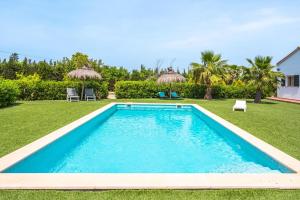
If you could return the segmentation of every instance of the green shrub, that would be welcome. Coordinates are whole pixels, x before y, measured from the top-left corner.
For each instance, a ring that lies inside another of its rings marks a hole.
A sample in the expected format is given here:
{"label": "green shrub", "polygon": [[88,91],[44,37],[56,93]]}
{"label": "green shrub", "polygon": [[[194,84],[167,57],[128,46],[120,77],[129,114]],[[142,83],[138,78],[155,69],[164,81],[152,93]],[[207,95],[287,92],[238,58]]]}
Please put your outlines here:
{"label": "green shrub", "polygon": [[[115,88],[116,97],[119,98],[156,98],[159,92],[161,91],[166,93],[167,95],[169,92],[170,84],[157,84],[156,82],[142,81],[121,81],[116,83]],[[172,91],[178,92],[177,93],[181,96],[187,98],[199,98],[204,96],[205,88],[204,86],[200,85],[193,84],[187,83],[172,83],[171,85]]]}
{"label": "green shrub", "polygon": [[119,98],[151,98],[157,96],[158,88],[158,86],[154,83],[156,82],[138,81],[120,81],[115,84],[115,89],[116,97]]}
{"label": "green shrub", "polygon": [[0,79],[0,107],[3,107],[11,105],[16,101],[19,94],[19,89],[16,83],[12,81],[8,80]]}
{"label": "green shrub", "polygon": [[[121,81],[116,83],[115,87],[115,91],[117,98],[156,98],[158,93],[158,92],[162,91],[167,93],[168,95],[169,91],[170,84],[157,84],[156,82],[142,81]],[[242,86],[222,85],[213,86],[213,98],[254,98],[255,94],[255,88],[248,86]],[[172,91],[176,92],[181,96],[185,98],[203,98],[205,94],[206,87],[204,85],[200,85],[191,83],[174,83],[171,85]]]}
{"label": "green shrub", "polygon": [[[214,86],[213,89],[213,98],[246,98],[251,99],[255,98],[256,91],[255,87],[247,85],[246,86],[228,85],[222,85],[218,86]],[[264,91],[263,96],[263,98],[271,95],[268,91]]]}
{"label": "green shrub", "polygon": [[[107,98],[108,94],[108,82],[91,81],[87,82],[86,81],[85,87],[89,88],[93,88],[95,92],[97,99],[103,99]],[[81,93],[81,90],[78,92]],[[80,84],[81,86],[81,83]]]}
{"label": "green shrub", "polygon": [[[66,99],[66,88],[70,87],[71,88],[75,88],[80,96],[81,94],[81,89],[82,85],[81,82],[77,81],[42,81],[20,80],[16,80],[16,82],[19,87],[21,92],[20,97],[20,99],[25,100],[59,100]],[[88,81],[85,83],[85,87],[92,88],[93,88],[95,92],[98,99],[102,98],[106,98],[108,94],[108,86],[106,82]]]}

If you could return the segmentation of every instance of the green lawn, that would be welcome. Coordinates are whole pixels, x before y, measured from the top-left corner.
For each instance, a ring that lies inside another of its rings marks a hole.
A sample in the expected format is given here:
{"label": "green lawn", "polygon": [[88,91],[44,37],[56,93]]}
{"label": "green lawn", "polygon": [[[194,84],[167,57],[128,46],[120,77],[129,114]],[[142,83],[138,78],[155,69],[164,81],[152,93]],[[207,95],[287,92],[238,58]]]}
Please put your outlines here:
{"label": "green lawn", "polygon": [[[257,105],[248,102],[248,112],[233,112],[231,111],[234,100],[217,100],[209,101],[188,99],[175,101],[150,99],[124,100],[121,101],[140,102],[167,102],[196,103],[244,129],[261,139],[284,151],[294,157],[300,159],[300,150],[299,146],[300,142],[300,105],[266,101],[262,104]],[[82,116],[111,102],[109,99],[96,102],[88,102],[70,103],[63,101],[45,101],[23,102],[11,107],[0,109],[0,157],[31,142],[62,126],[67,124]],[[49,198],[56,199],[110,199],[114,198],[121,199],[217,199],[222,197],[225,199],[300,199],[300,190],[198,190],[137,190],[131,191],[127,190],[107,191],[80,191],[36,191],[28,190],[26,191],[0,191],[0,199],[45,199]]]}

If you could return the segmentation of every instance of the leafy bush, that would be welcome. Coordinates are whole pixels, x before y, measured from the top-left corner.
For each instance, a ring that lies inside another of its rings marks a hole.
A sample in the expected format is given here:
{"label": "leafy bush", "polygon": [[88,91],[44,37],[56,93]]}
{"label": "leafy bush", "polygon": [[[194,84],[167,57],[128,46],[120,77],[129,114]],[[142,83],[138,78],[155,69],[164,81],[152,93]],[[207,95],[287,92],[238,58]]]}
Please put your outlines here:
{"label": "leafy bush", "polygon": [[38,85],[41,81],[40,77],[36,74],[27,76],[23,76],[22,74],[17,74],[17,76],[18,80],[15,81],[16,83],[20,89],[20,94],[19,98],[23,100],[34,100],[34,99],[37,95],[37,91]]}
{"label": "leafy bush", "polygon": [[[169,91],[170,84],[157,84],[156,82],[140,81],[121,81],[116,83],[115,87],[115,91],[117,98],[153,98],[157,97],[158,92],[162,91],[167,93],[168,95]],[[255,88],[248,86],[243,86],[221,85],[213,86],[213,98],[253,98],[255,95]],[[204,85],[200,85],[191,83],[174,83],[170,86],[172,87],[172,91],[176,91],[179,95],[185,98],[203,98],[205,94],[206,87]]]}
{"label": "leafy bush", "polygon": [[3,107],[8,106],[12,104],[16,101],[19,94],[19,89],[17,85],[17,84],[12,81],[8,80],[0,79],[0,107]]}
{"label": "leafy bush", "polygon": [[[166,93],[167,95],[169,92],[170,84],[157,84],[156,82],[142,81],[121,81],[116,83],[115,87],[115,91],[117,98],[153,98],[157,97],[158,92],[162,91]],[[204,96],[205,88],[204,86],[200,85],[193,84],[187,83],[174,83],[171,85],[172,91],[176,91],[180,96],[187,98],[199,98]]]}
{"label": "leafy bush", "polygon": [[[59,100],[66,99],[66,88],[71,87],[71,88],[75,88],[78,92],[79,96],[81,93],[81,82],[73,81],[36,81],[28,80],[20,79],[22,80],[17,80],[15,81],[19,87],[21,92],[20,95],[20,99],[25,100]],[[106,98],[108,94],[108,86],[106,82],[103,82],[89,81],[85,83],[85,87],[92,88],[93,88],[95,92],[98,99],[101,98]]]}
{"label": "leafy bush", "polygon": [[213,89],[213,97],[216,98],[254,98],[255,94],[255,88],[248,86],[243,86],[225,85],[220,85],[218,86],[214,86]]}
{"label": "leafy bush", "polygon": [[[87,82],[86,81],[85,87],[88,88],[93,88],[96,95],[97,99],[103,99],[107,98],[108,94],[108,82],[91,81]],[[78,92],[81,93],[81,90]],[[80,82],[80,86],[81,88],[81,84]]]}
{"label": "leafy bush", "polygon": [[[115,84],[115,89],[116,97],[119,98],[151,98],[157,96],[158,88],[158,84],[157,86],[154,82],[138,81],[120,81]],[[164,90],[163,87],[162,90]]]}

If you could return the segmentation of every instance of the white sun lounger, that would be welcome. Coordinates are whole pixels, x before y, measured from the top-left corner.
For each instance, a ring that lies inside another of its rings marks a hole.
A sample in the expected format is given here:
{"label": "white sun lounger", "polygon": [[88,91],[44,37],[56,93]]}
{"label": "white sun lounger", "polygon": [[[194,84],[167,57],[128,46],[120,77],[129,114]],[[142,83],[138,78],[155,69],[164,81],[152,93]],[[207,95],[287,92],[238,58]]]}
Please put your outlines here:
{"label": "white sun lounger", "polygon": [[233,107],[233,111],[238,110],[243,110],[245,113],[247,109],[247,106],[246,101],[240,100],[236,100],[235,105]]}

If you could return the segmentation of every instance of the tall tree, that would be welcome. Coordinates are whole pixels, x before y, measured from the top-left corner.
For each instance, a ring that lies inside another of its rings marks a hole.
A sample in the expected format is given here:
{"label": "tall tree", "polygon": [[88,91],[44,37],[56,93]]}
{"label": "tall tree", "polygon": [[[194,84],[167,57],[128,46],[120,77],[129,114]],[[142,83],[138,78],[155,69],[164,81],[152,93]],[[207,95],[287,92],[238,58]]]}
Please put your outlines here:
{"label": "tall tree", "polygon": [[88,56],[88,55],[78,52],[76,52],[76,53],[72,55],[71,62],[74,64],[75,68],[80,68],[84,66],[89,64],[90,62]]}
{"label": "tall tree", "polygon": [[195,62],[191,63],[192,68],[193,72],[193,79],[196,83],[200,83],[206,85],[206,92],[204,98],[209,100],[212,99],[212,88],[213,78],[218,76],[221,74],[223,67],[226,63],[226,60],[222,60],[222,58],[221,54],[216,54],[212,51],[205,51],[201,53],[201,63],[197,63]]}
{"label": "tall tree", "polygon": [[222,77],[226,84],[230,85],[234,83],[235,81],[240,80],[242,79],[245,66],[229,65],[225,65],[224,68],[224,74],[223,72]]}
{"label": "tall tree", "polygon": [[10,55],[8,62],[6,62],[3,64],[2,71],[2,75],[4,78],[11,79],[15,79],[16,77],[16,73],[20,71],[21,67],[20,68],[21,64],[19,62],[19,57],[17,53],[14,53]]}
{"label": "tall tree", "polygon": [[264,91],[275,89],[276,89],[278,84],[279,80],[278,78],[283,77],[283,73],[272,70],[276,67],[272,65],[272,57],[268,56],[264,57],[262,56],[258,56],[253,59],[255,60],[247,59],[247,60],[251,65],[251,67],[249,71],[249,75],[250,79],[249,83],[255,87],[256,87],[256,94],[254,102],[256,103],[260,103]]}
{"label": "tall tree", "polygon": [[114,90],[114,86],[117,81],[129,80],[130,75],[127,69],[122,67],[118,67],[112,66],[103,65],[100,72],[103,78],[103,81],[107,81],[109,85],[109,90],[112,91]]}

